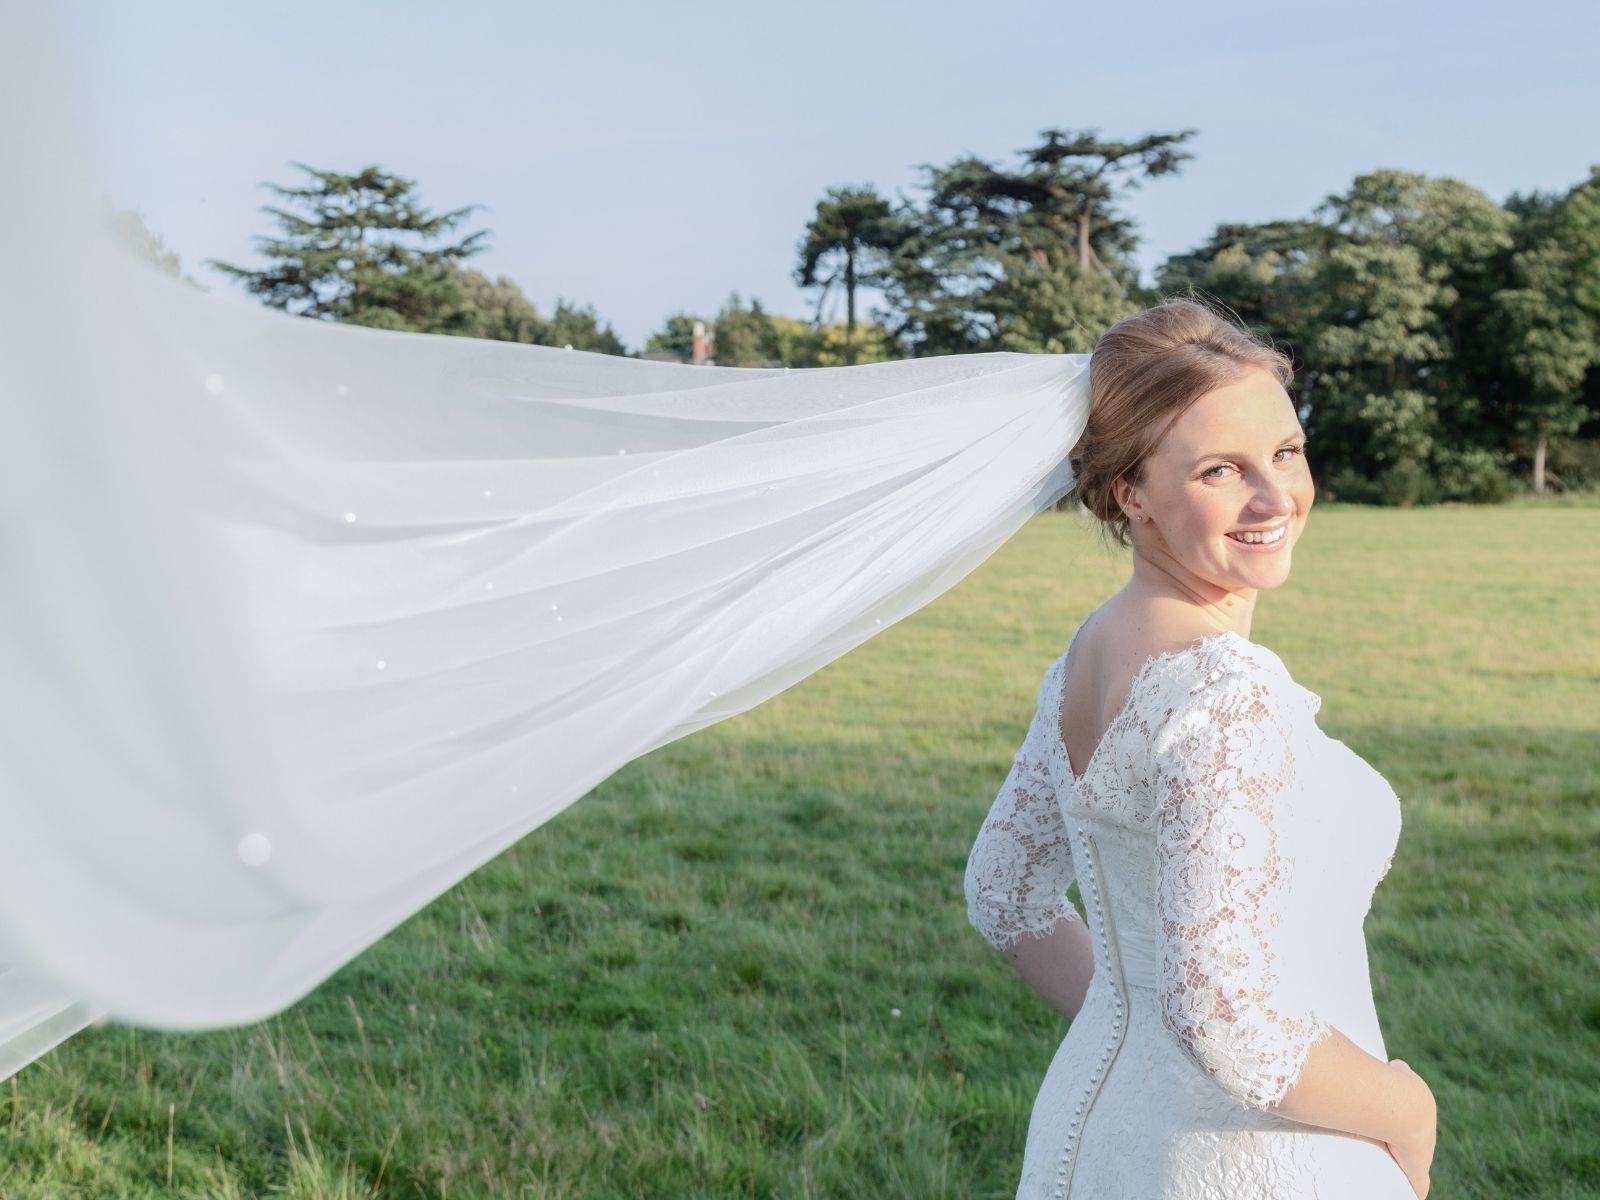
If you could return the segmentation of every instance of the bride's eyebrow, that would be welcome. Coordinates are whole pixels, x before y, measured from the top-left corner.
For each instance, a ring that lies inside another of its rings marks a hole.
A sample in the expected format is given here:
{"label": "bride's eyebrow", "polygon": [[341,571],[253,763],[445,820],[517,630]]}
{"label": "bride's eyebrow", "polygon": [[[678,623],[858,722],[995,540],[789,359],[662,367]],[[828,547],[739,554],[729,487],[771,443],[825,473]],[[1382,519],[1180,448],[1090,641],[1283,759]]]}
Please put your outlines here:
{"label": "bride's eyebrow", "polygon": [[[1191,470],[1212,459],[1227,460],[1249,456],[1240,450],[1233,452],[1209,452],[1199,457],[1192,463]],[[1281,437],[1276,444],[1281,446],[1298,438],[1305,436],[1304,431],[1298,429]]]}

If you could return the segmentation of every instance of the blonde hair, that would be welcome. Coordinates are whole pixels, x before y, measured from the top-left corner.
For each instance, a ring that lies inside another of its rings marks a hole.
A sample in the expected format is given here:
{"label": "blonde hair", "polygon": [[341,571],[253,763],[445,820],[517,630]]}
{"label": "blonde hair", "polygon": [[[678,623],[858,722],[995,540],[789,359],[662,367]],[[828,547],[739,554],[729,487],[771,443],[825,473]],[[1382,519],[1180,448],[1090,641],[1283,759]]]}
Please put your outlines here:
{"label": "blonde hair", "polygon": [[1090,362],[1091,410],[1086,429],[1068,457],[1076,481],[1069,495],[1076,497],[1120,546],[1131,546],[1130,521],[1114,497],[1112,484],[1121,477],[1136,485],[1142,481],[1143,463],[1183,412],[1207,392],[1237,381],[1252,367],[1267,369],[1287,390],[1294,377],[1291,357],[1238,323],[1237,316],[1190,297],[1172,297],[1118,321],[1096,341]]}

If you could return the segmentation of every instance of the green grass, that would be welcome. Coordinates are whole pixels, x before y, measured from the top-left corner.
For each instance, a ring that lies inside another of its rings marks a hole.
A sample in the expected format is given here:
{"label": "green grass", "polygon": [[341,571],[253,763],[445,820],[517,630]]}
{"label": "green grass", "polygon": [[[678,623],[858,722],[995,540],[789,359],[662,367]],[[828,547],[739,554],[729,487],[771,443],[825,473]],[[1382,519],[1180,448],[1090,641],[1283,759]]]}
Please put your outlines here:
{"label": "green grass", "polygon": [[[0,1088],[0,1197],[691,1197],[1012,1197],[1033,1095],[1066,1025],[966,923],[961,875],[968,848],[1028,721],[1039,676],[1084,613],[1123,583],[1127,557],[1102,550],[1076,516],[1043,513],[953,592],[763,706],[631,763],[578,804],[430,905],[289,1010],[251,1028],[179,1035],[109,1025],[84,1031]],[[1322,727],[1373,761],[1401,794],[1405,828],[1367,924],[1375,993],[1390,1055],[1406,1058],[1435,1088],[1441,1124],[1432,1193],[1441,1199],[1600,1196],[1600,621],[1600,505],[1522,503],[1493,508],[1317,508],[1286,587],[1261,598],[1252,632],[1323,698]]]}

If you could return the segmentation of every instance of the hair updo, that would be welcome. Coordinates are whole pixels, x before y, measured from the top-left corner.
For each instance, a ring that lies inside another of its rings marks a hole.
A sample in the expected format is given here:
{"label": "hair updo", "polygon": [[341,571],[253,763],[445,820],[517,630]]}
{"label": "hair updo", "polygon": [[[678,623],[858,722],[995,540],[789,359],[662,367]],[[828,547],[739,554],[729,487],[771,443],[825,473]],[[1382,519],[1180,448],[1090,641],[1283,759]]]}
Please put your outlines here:
{"label": "hair updo", "polygon": [[1075,481],[1070,492],[1121,546],[1131,546],[1130,521],[1116,500],[1111,485],[1119,478],[1141,484],[1144,462],[1182,413],[1207,392],[1238,381],[1252,366],[1269,370],[1287,390],[1294,379],[1290,356],[1201,301],[1175,296],[1120,320],[1097,339],[1090,361],[1091,410],[1085,430],[1068,457]]}

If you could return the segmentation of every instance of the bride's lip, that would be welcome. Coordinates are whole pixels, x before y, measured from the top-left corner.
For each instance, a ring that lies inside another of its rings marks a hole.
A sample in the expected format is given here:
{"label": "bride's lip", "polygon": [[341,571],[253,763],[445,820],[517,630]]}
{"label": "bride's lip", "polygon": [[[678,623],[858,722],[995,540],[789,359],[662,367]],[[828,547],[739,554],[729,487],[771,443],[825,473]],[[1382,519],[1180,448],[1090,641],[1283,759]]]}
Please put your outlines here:
{"label": "bride's lip", "polygon": [[1290,522],[1286,520],[1277,524],[1268,526],[1250,527],[1229,531],[1227,533],[1269,533],[1282,528],[1286,528]]}

